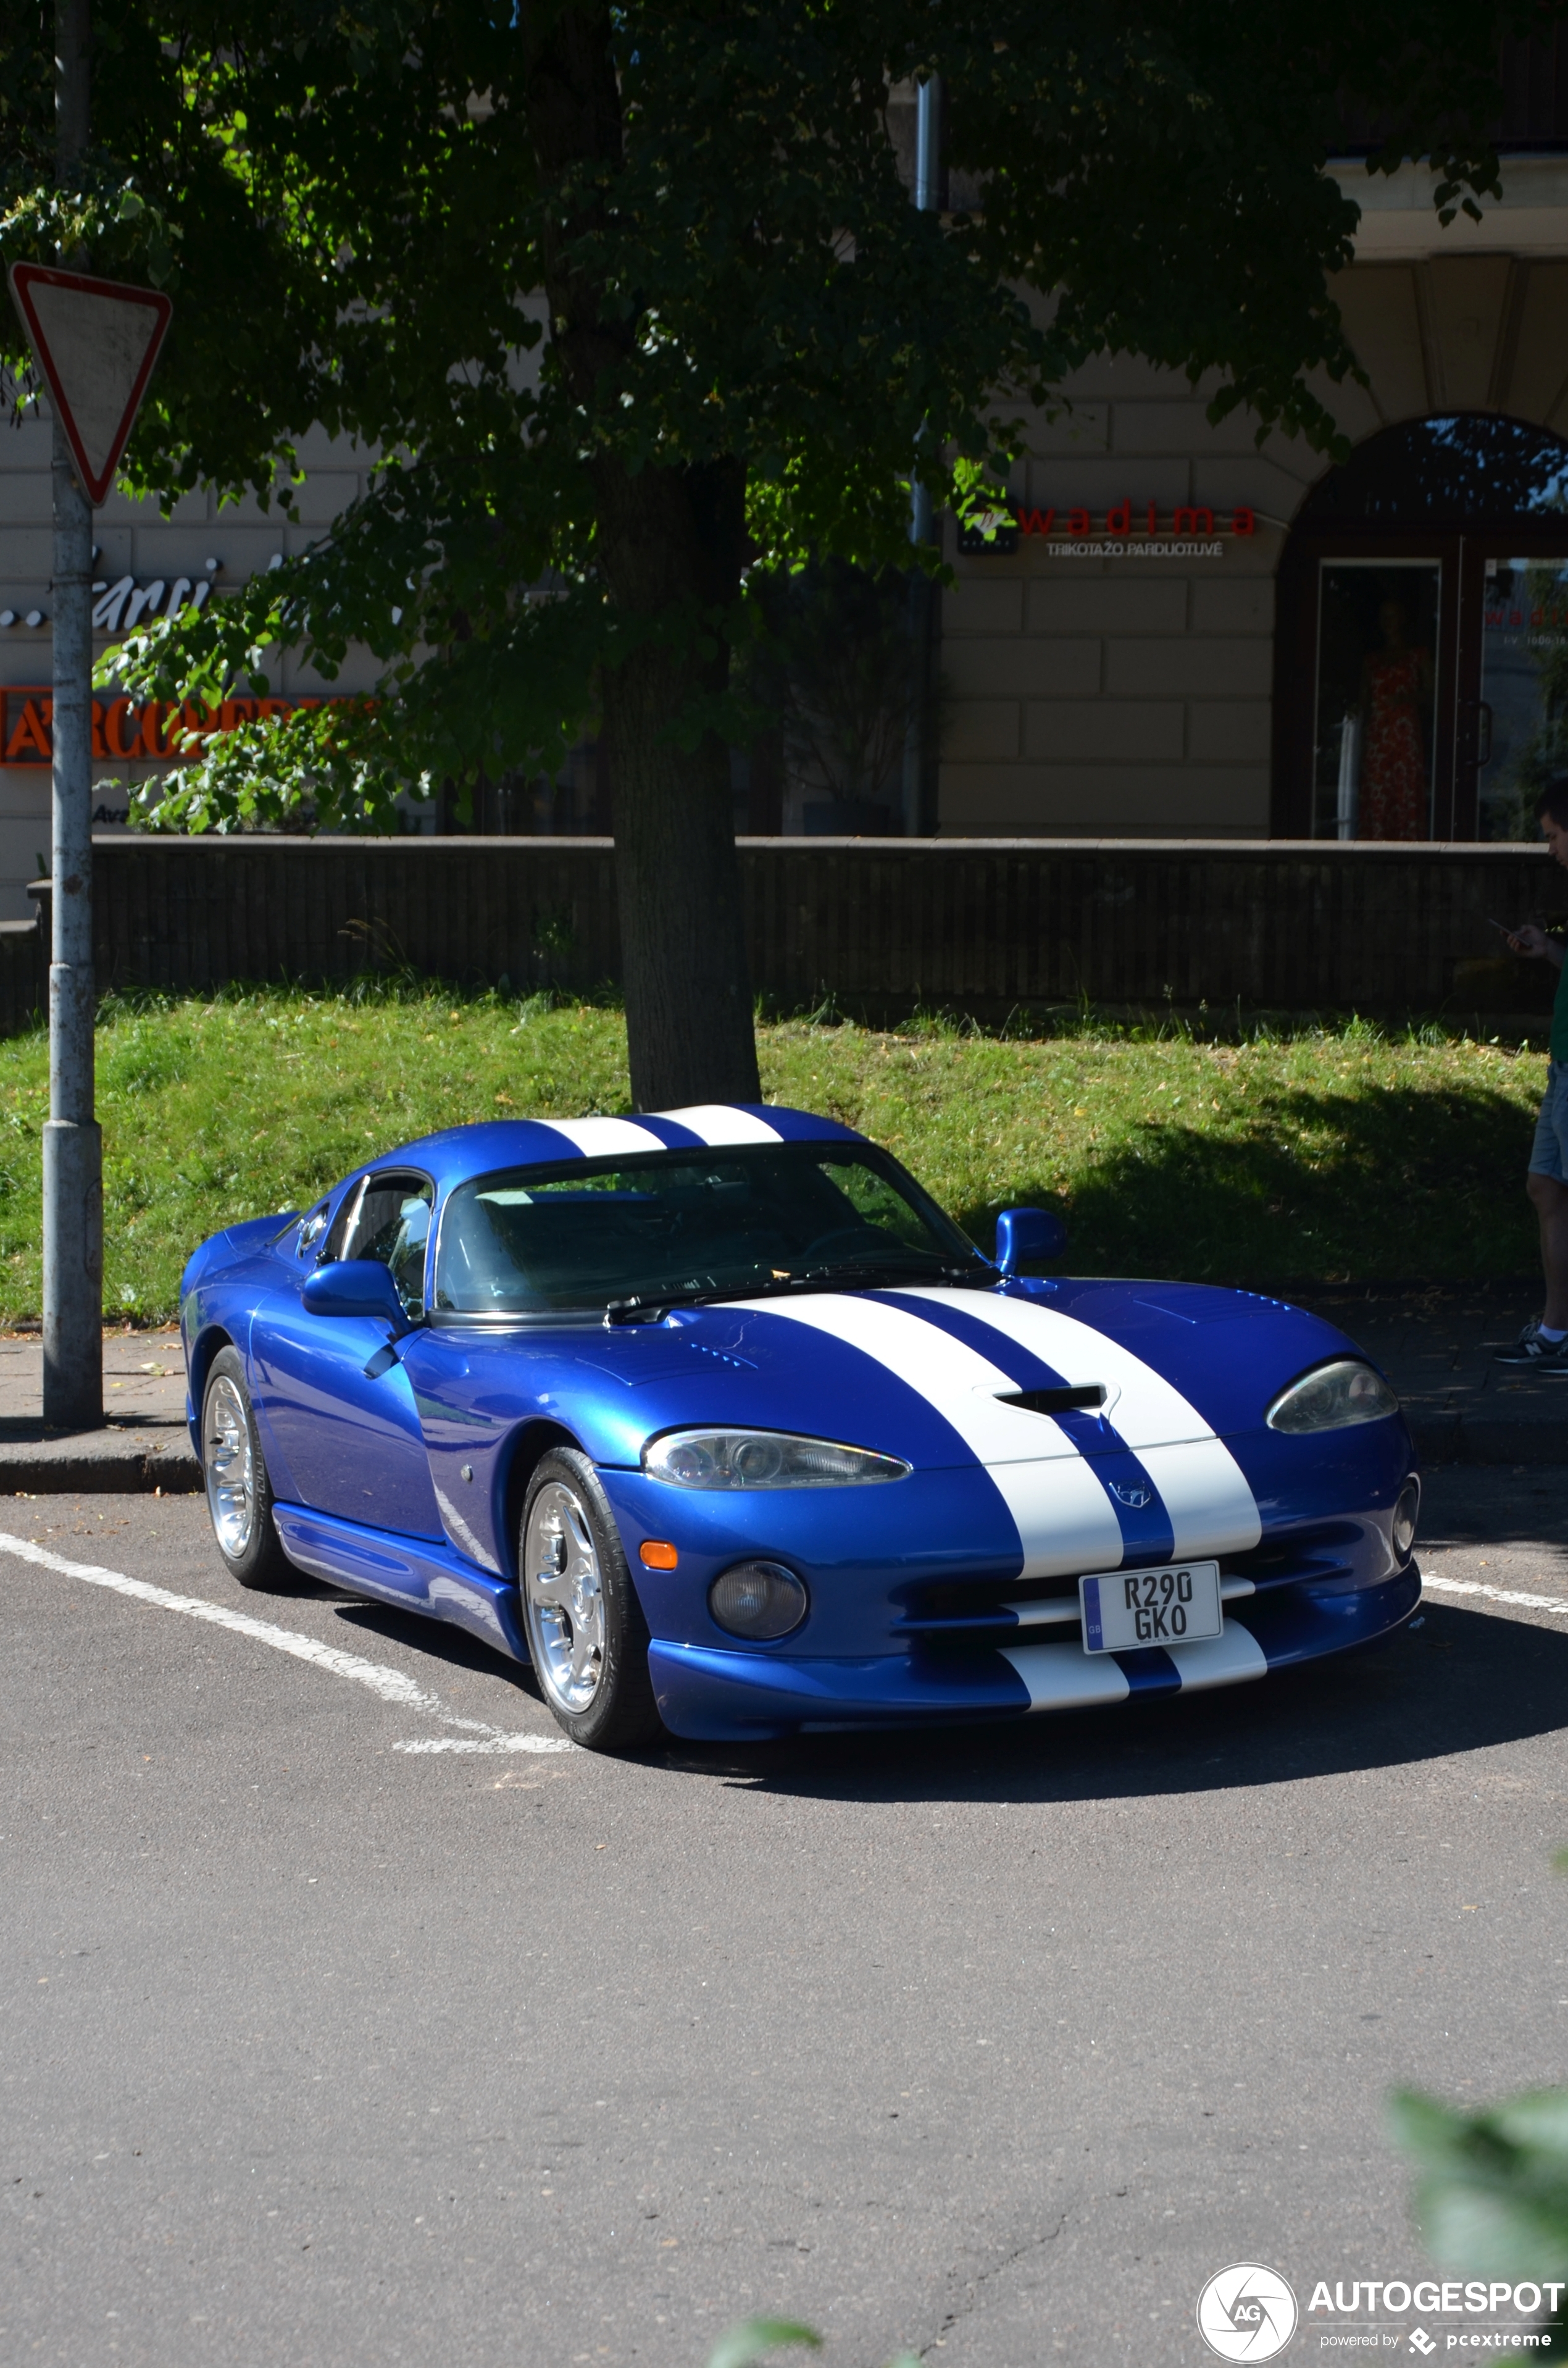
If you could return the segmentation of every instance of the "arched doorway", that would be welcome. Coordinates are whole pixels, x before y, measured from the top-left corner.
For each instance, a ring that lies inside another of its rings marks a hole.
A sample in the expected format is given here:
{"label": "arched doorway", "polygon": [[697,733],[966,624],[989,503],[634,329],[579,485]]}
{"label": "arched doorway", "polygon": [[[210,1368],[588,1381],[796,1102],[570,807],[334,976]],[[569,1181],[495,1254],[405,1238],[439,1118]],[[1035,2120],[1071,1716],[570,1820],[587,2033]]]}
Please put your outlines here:
{"label": "arched doorway", "polygon": [[1507,839],[1535,836],[1528,805],[1546,774],[1568,769],[1568,442],[1541,427],[1492,414],[1454,414],[1406,423],[1378,433],[1311,490],[1295,519],[1279,572],[1276,653],[1273,833],[1292,837]]}

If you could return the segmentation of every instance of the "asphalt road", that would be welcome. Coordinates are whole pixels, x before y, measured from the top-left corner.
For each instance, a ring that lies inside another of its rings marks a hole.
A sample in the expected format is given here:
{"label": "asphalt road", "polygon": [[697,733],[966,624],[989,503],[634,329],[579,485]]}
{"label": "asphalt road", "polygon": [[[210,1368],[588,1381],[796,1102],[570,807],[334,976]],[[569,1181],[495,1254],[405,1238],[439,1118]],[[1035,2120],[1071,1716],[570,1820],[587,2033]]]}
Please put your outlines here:
{"label": "asphalt road", "polygon": [[[1226,2262],[1272,2263],[1294,2283],[1426,2275],[1381,2104],[1400,2081],[1469,2100],[1564,2075],[1568,1888],[1549,1866],[1568,1834],[1568,1473],[1437,1474],[1429,1497],[1427,1569],[1456,1583],[1547,1597],[1562,1611],[1433,1590],[1420,1629],[1343,1666],[1162,1708],[911,1738],[678,1750],[632,1764],[553,1748],[556,1732],[521,1674],[452,1634],[315,1589],[245,1597],[217,1564],[199,1499],[3,1500],[0,1533],[271,1625],[293,1648],[0,1550],[6,1806],[0,1819],[1,2361],[132,2368],[598,2368],[602,2362],[698,2368],[728,2322],[758,2309],[804,2318],[826,2334],[828,2368],[877,2368],[903,2345],[950,2368],[1198,2360],[1197,2291]],[[1289,2355],[1322,2354],[1313,2321]]]}

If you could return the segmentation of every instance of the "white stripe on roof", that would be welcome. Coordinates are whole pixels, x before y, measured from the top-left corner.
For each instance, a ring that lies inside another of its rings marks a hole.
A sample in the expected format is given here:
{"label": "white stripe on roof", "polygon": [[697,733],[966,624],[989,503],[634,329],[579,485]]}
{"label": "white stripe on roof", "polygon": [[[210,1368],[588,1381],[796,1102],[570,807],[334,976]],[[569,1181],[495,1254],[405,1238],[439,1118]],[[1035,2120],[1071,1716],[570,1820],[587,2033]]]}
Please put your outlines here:
{"label": "white stripe on roof", "polygon": [[692,1131],[704,1144],[714,1147],[752,1144],[777,1143],[784,1140],[778,1131],[748,1111],[726,1105],[701,1105],[655,1113]]}
{"label": "white stripe on roof", "polygon": [[602,1116],[572,1121],[557,1120],[540,1121],[567,1140],[586,1157],[609,1156],[623,1153],[660,1152],[666,1148],[661,1139],[646,1128],[626,1119]]}

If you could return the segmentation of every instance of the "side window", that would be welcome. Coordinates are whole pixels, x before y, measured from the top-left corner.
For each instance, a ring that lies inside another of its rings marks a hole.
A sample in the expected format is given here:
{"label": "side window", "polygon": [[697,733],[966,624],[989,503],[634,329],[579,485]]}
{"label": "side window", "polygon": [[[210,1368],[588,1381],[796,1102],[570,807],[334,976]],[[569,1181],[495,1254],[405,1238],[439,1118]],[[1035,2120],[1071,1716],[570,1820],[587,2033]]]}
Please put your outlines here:
{"label": "side window", "polygon": [[301,1223],[297,1246],[297,1256],[303,1258],[315,1250],[326,1224],[328,1203],[324,1200],[311,1210]]}
{"label": "side window", "polygon": [[415,1174],[391,1174],[369,1177],[334,1229],[332,1254],[340,1258],[373,1258],[388,1267],[408,1315],[423,1314],[426,1257],[433,1203],[433,1188],[429,1180]]}

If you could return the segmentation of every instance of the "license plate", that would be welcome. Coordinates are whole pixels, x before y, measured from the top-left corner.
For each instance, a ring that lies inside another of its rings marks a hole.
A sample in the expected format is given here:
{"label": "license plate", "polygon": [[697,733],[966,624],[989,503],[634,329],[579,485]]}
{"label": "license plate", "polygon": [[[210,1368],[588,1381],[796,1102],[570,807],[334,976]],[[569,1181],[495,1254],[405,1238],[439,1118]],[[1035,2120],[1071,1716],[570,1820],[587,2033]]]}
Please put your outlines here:
{"label": "license plate", "polygon": [[1214,1560],[1159,1567],[1085,1576],[1079,1581],[1084,1647],[1090,1654],[1132,1650],[1216,1637],[1223,1632],[1219,1565]]}

